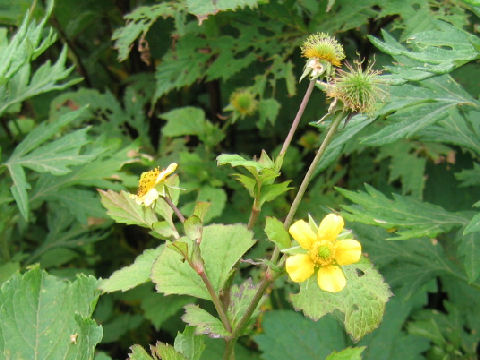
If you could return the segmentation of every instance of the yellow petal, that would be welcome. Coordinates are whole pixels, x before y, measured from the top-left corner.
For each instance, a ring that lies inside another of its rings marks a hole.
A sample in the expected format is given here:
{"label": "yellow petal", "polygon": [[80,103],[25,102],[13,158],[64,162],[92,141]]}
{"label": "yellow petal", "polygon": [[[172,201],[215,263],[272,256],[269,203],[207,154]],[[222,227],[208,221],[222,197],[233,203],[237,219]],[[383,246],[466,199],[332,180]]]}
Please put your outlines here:
{"label": "yellow petal", "polygon": [[164,180],[171,174],[175,171],[178,165],[177,163],[171,163],[167,168],[161,171],[157,177],[157,178],[155,183],[157,184],[162,181]]}
{"label": "yellow petal", "polygon": [[360,260],[361,252],[361,244],[356,240],[340,240],[335,243],[335,259],[338,265],[349,265],[357,262]]}
{"label": "yellow petal", "polygon": [[344,275],[343,270],[339,266],[331,265],[329,266],[320,267],[318,271],[318,286],[323,290],[329,292],[338,292],[342,291],[346,284],[346,279]]}
{"label": "yellow petal", "polygon": [[160,194],[159,193],[156,189],[152,188],[154,189],[149,190],[144,197],[143,203],[144,201],[145,206],[151,206],[155,200],[157,200]]}
{"label": "yellow petal", "polygon": [[299,243],[302,248],[307,250],[310,249],[313,243],[316,239],[315,233],[311,229],[309,224],[302,220],[300,220],[290,225],[289,231],[293,238]]}
{"label": "yellow petal", "polygon": [[305,254],[298,254],[287,258],[286,263],[286,270],[292,281],[297,282],[302,282],[306,281],[309,277],[313,275],[315,269],[312,261],[309,255]]}
{"label": "yellow petal", "polygon": [[335,241],[336,237],[342,232],[344,224],[343,218],[339,215],[333,214],[328,214],[322,221],[319,226],[317,235],[319,240],[326,240]]}

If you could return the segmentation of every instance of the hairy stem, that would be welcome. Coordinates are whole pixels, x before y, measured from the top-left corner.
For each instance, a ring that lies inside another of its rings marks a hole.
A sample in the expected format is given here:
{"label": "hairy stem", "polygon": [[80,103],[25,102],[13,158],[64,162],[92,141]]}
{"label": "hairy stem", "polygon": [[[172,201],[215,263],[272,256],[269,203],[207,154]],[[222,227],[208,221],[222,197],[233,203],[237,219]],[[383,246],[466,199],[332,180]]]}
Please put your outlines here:
{"label": "hairy stem", "polygon": [[336,131],[339,125],[344,117],[344,113],[340,112],[334,119],[329,129],[310,166],[301,184],[294,200],[287,216],[284,222],[284,227],[287,229],[291,225],[294,216],[297,210],[305,192],[309,184],[314,171],[321,159],[328,145]]}
{"label": "hairy stem", "polygon": [[293,138],[293,136],[300,122],[302,116],[314,87],[316,80],[311,80],[309,84],[305,94],[299,107],[299,109],[292,123],[291,128],[285,139],[281,150],[279,155],[280,157],[284,156]]}
{"label": "hairy stem", "polygon": [[[284,227],[288,229],[298,208],[300,202],[308,186],[314,170],[318,164],[338,127],[344,117],[344,113],[341,113],[336,116],[329,129],[323,141],[302,182],[288,214],[284,222]],[[238,337],[250,318],[269,285],[275,278],[270,267],[268,267],[265,272],[265,276],[261,282],[257,291],[243,316],[234,330],[233,328],[232,338]],[[278,258],[280,254],[278,247],[275,247],[270,260],[273,263],[278,265],[283,263],[283,258],[277,263]]]}
{"label": "hairy stem", "polygon": [[252,229],[257,219],[260,212],[260,209],[258,208],[256,199],[255,199],[253,204],[252,207],[248,223],[248,225],[247,226],[250,231]]}
{"label": "hairy stem", "polygon": [[227,317],[222,303],[217,295],[213,286],[205,272],[203,268],[202,271],[197,271],[205,285],[211,297],[214,304],[216,310],[226,330],[231,333],[232,329],[230,322]]}
{"label": "hairy stem", "polygon": [[185,218],[178,208],[176,206],[171,200],[168,196],[163,196],[162,198],[172,209],[177,216],[181,223],[183,223],[185,222]]}

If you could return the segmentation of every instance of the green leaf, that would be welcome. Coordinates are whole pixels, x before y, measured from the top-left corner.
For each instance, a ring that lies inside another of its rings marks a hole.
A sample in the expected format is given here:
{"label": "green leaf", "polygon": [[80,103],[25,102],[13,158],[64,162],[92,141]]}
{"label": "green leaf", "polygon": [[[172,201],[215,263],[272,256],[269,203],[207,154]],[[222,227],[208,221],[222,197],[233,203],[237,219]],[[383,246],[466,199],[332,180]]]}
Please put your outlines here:
{"label": "green leaf", "polygon": [[285,229],[282,223],[277,219],[273,217],[267,216],[266,219],[265,232],[269,240],[273,242],[278,246],[280,250],[286,249],[291,247],[291,239],[288,233]]}
{"label": "green leaf", "polygon": [[1,265],[0,266],[0,285],[7,280],[15,273],[20,270],[20,264],[17,262],[7,262]]}
{"label": "green leaf", "polygon": [[141,305],[145,318],[151,321],[157,332],[161,327],[163,323],[174,315],[186,305],[195,301],[193,298],[181,295],[173,295],[165,296],[162,294],[156,293],[152,293],[147,296],[142,297]]}
{"label": "green leaf", "polygon": [[400,360],[404,359],[415,360],[423,360],[425,355],[421,354],[425,352],[429,349],[429,342],[425,339],[415,335],[407,334],[404,330],[409,319],[412,311],[416,308],[426,305],[428,299],[426,286],[415,293],[415,295],[408,300],[395,296],[387,303],[385,315],[379,327],[370,334],[365,336],[358,345],[366,346],[366,350],[363,354],[363,359],[379,359]]}
{"label": "green leaf", "polygon": [[6,359],[32,359],[36,358],[55,359],[93,359],[95,346],[102,338],[102,328],[91,318],[99,293],[96,289],[96,278],[80,275],[74,282],[66,282],[54,276],[48,275],[36,266],[23,275],[16,274],[3,284],[0,290],[0,315],[2,319],[0,326],[0,353]]}
{"label": "green leaf", "polygon": [[164,136],[173,137],[188,135],[193,135],[200,136],[204,134],[207,121],[203,110],[195,107],[185,107],[181,108],[178,108],[169,112],[161,114],[161,118],[167,121],[167,124],[163,127],[162,132]]}
{"label": "green leaf", "polygon": [[470,221],[465,227],[463,233],[465,235],[476,232],[479,232],[480,230],[480,214],[477,214],[473,216]]}
{"label": "green leaf", "polygon": [[258,161],[248,160],[241,156],[236,154],[223,154],[216,157],[217,165],[222,165],[229,164],[233,167],[240,166],[244,167],[250,171],[250,172],[255,171],[260,172],[264,167]]}
{"label": "green leaf", "polygon": [[339,350],[345,347],[345,341],[342,330],[338,322],[333,317],[327,316],[315,322],[291,310],[271,310],[266,313],[262,325],[265,333],[255,336],[254,338],[263,354],[262,358],[266,360],[289,360],[294,359],[311,360],[324,359],[328,354],[334,350]]}
{"label": "green leaf", "polygon": [[259,201],[259,207],[261,207],[267,202],[273,201],[276,198],[291,189],[292,189],[289,185],[291,181],[289,180],[281,183],[275,184],[270,184],[264,185],[262,186]]}
{"label": "green leaf", "polygon": [[351,227],[354,232],[356,238],[359,239],[362,245],[362,249],[368,253],[370,258],[375,264],[381,268],[383,276],[387,279],[389,284],[395,291],[396,296],[408,299],[418,292],[419,288],[438,276],[445,275],[455,276],[456,279],[465,277],[456,265],[449,260],[440,243],[436,240],[424,239],[411,239],[408,241],[384,241],[388,234],[384,229],[370,225],[356,224],[352,224]]}
{"label": "green leaf", "polygon": [[[236,328],[238,324],[248,308],[252,301],[258,290],[259,286],[258,284],[254,284],[251,278],[250,278],[239,285],[235,284],[231,287],[231,298],[229,306],[228,304],[227,315],[231,323],[233,328]],[[257,307],[251,316],[250,323],[252,324],[255,320],[258,314],[262,301],[259,301]],[[244,330],[245,333],[248,333],[249,329],[248,325]]]}
{"label": "green leaf", "polygon": [[227,196],[225,190],[223,189],[208,187],[203,187],[199,189],[196,201],[196,207],[199,202],[208,202],[210,205],[204,217],[203,222],[209,222],[213,219],[219,216],[223,213],[224,208],[227,201]]}
{"label": "green leaf", "polygon": [[135,200],[130,197],[130,194],[122,190],[120,193],[110,190],[105,191],[99,189],[102,204],[107,210],[107,214],[119,223],[134,224],[149,228],[152,228],[153,224],[158,221],[153,210],[149,207],[138,205]]}
{"label": "green leaf", "polygon": [[461,233],[458,234],[459,245],[458,250],[459,255],[463,258],[463,263],[464,269],[470,283],[474,282],[479,278],[480,274],[480,232],[475,232],[464,235]]}
{"label": "green leaf", "polygon": [[195,328],[187,326],[182,333],[178,333],[175,338],[174,345],[175,350],[184,355],[187,360],[199,360],[206,346],[203,337],[195,335]]}
{"label": "green leaf", "polygon": [[344,314],[343,320],[346,332],[356,341],[379,326],[383,316],[388,298],[392,295],[387,284],[384,281],[382,277],[372,265],[366,261],[352,265],[343,267],[347,282],[345,287],[340,293],[331,293],[320,290],[317,284],[316,276],[312,276],[306,281],[300,284],[300,292],[291,296],[293,306],[298,310],[302,310],[305,315],[315,320],[337,310]]}
{"label": "green leaf", "polygon": [[165,294],[183,294],[192,296],[203,299],[210,300],[210,296],[201,278],[184,259],[182,255],[167,246],[155,262],[152,269],[151,279],[156,285],[156,290]]}
{"label": "green leaf", "polygon": [[444,75],[428,79],[421,82],[418,86],[410,85],[394,86],[390,88],[390,96],[389,101],[381,110],[382,114],[389,114],[387,124],[380,130],[361,140],[363,144],[373,145],[377,146],[391,143],[399,139],[412,137],[422,130],[439,122],[452,114],[458,114],[460,108],[466,105],[478,108],[480,107],[480,103],[476,100],[448,75]]}
{"label": "green leaf", "polygon": [[430,237],[434,237],[441,233],[447,232],[456,227],[464,225],[467,222],[463,216],[448,212],[439,206],[420,201],[413,198],[393,194],[393,199],[390,199],[380,192],[367,184],[365,184],[366,192],[356,192],[343,189],[337,189],[341,194],[352,201],[355,205],[346,205],[342,207],[346,212],[343,214],[346,219],[352,221],[375,225],[393,231],[395,236],[386,239],[401,240],[425,236]]}
{"label": "green leaf", "polygon": [[363,351],[364,351],[366,347],[362,347],[352,348],[348,348],[343,350],[339,352],[334,352],[327,356],[326,360],[360,360],[362,359],[361,355]]}
{"label": "green leaf", "polygon": [[410,143],[401,141],[383,146],[379,149],[379,154],[376,160],[379,161],[387,157],[391,157],[391,161],[389,166],[390,170],[390,175],[388,181],[392,183],[397,180],[401,180],[402,184],[402,194],[410,194],[414,197],[420,199],[422,198],[426,180],[424,175],[426,164],[426,158],[417,155],[415,147]]}
{"label": "green leaf", "polygon": [[380,50],[389,54],[400,63],[405,64],[404,58],[414,60],[411,66],[413,71],[408,72],[402,71],[401,67],[388,67],[389,72],[395,73],[407,80],[419,80],[435,74],[447,73],[471,60],[475,59],[478,55],[478,50],[475,49],[475,45],[478,41],[475,36],[464,31],[460,28],[434,18],[432,25],[436,28],[426,31],[417,33],[408,37],[408,44],[412,51],[398,42],[384,30],[382,29],[383,42],[370,35],[369,40]]}
{"label": "green leaf", "polygon": [[175,14],[175,4],[171,2],[158,4],[150,6],[142,6],[137,8],[125,16],[127,23],[124,27],[119,28],[114,31],[112,38],[115,42],[113,47],[119,51],[118,58],[119,61],[123,61],[127,59],[132,47],[132,43],[142,34],[146,34],[158,18],[164,18],[173,17]]}
{"label": "green leaf", "polygon": [[200,308],[196,305],[186,305],[185,308],[185,313],[182,317],[182,320],[186,323],[191,326],[195,326],[195,333],[207,335],[213,337],[225,337],[229,335],[229,332],[225,330],[221,321],[217,318],[213,316],[205,310]]}
{"label": "green leaf", "polygon": [[104,279],[99,282],[98,288],[104,292],[111,292],[120,291],[124,292],[150,280],[150,276],[153,264],[164,248],[163,244],[155,249],[148,249],[136,258],[133,264],[122,268],[114,272],[108,279]]}
{"label": "green leaf", "polygon": [[200,245],[201,254],[205,264],[206,272],[215,290],[218,292],[223,289],[223,285],[230,275],[233,267],[255,242],[253,239],[253,233],[247,229],[246,225],[240,224],[227,225],[219,224],[214,224],[204,227],[203,232],[202,241]]}
{"label": "green leaf", "polygon": [[184,227],[185,233],[190,240],[194,241],[198,241],[201,239],[202,233],[202,223],[200,219],[195,215],[193,215],[187,219],[184,223],[183,225]]}
{"label": "green leaf", "polygon": [[[205,264],[205,270],[216,292],[218,292],[223,289],[223,285],[230,275],[233,267],[241,257],[254,243],[252,232],[247,229],[245,225],[237,224],[232,225],[212,224],[203,228],[202,240],[200,244],[200,252]],[[155,263],[152,270],[152,280],[156,285],[157,291],[167,294],[184,294],[193,296],[204,299],[211,299],[203,282],[200,277],[184,259],[178,252],[167,247],[159,257]]]}
{"label": "green leaf", "polygon": [[157,342],[155,346],[151,348],[152,352],[160,359],[165,360],[187,360],[184,356],[176,351],[172,345],[159,342]]}
{"label": "green leaf", "polygon": [[155,360],[145,351],[141,345],[135,344],[130,347],[130,351],[128,360]]}
{"label": "green leaf", "polygon": [[241,8],[248,7],[253,8],[257,6],[259,0],[224,0],[214,1],[206,0],[208,1],[198,0],[187,0],[186,3],[188,12],[198,17],[200,23],[210,15],[216,15],[219,11],[234,10]]}
{"label": "green leaf", "polygon": [[[83,163],[93,158],[87,155],[79,155],[80,148],[87,143],[85,135],[87,130],[78,130],[48,144],[40,147],[43,143],[56,134],[64,127],[84,114],[85,108],[69,113],[63,116],[58,120],[49,124],[43,123],[29,133],[15,149],[6,164],[13,182],[11,189],[12,194],[16,201],[20,211],[23,217],[28,221],[29,204],[27,190],[31,188],[26,179],[26,175],[23,167],[28,167],[36,171],[43,172],[49,172],[55,174],[62,174],[71,171],[70,166]],[[70,141],[78,141],[78,143]]]}
{"label": "green leaf", "polygon": [[271,125],[274,125],[281,106],[280,103],[273,98],[265,99],[261,100],[258,104],[258,110],[260,118],[258,127],[263,128],[266,121],[269,121]]}
{"label": "green leaf", "polygon": [[237,173],[232,175],[248,190],[250,196],[253,198],[255,197],[255,190],[257,183],[256,179],[253,178],[242,174]]}
{"label": "green leaf", "polygon": [[[360,132],[364,129],[376,119],[373,117],[367,117],[362,114],[357,114],[351,118],[347,125],[340,129],[338,129],[336,135],[328,146],[317,167],[314,174],[324,170],[342,154],[342,152],[346,151],[347,146],[355,145],[354,148],[361,142],[359,140],[364,132]],[[309,124],[317,127],[321,126],[315,122]]]}

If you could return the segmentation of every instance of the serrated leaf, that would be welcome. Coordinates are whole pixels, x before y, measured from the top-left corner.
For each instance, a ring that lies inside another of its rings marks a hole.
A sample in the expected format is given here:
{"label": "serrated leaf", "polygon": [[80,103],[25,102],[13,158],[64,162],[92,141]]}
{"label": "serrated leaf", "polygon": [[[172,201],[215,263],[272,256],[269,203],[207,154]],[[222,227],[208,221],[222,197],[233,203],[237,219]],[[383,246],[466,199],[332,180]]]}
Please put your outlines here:
{"label": "serrated leaf", "polygon": [[260,194],[259,203],[259,207],[261,207],[267,202],[273,201],[275,199],[279,196],[291,189],[293,189],[288,185],[290,184],[290,180],[281,183],[273,184],[267,184],[262,186]]}
{"label": "serrated leaf", "polygon": [[363,346],[362,347],[352,348],[348,348],[343,350],[339,352],[334,352],[327,356],[326,360],[360,360],[362,359],[361,355],[364,350],[367,347]]}
{"label": "serrated leaf", "polygon": [[269,121],[271,125],[274,125],[279,111],[281,106],[280,103],[273,98],[265,99],[261,100],[258,104],[258,111],[260,116],[259,123],[259,127],[264,127],[265,121]]}
{"label": "serrated leaf", "polygon": [[178,333],[175,338],[174,345],[175,350],[184,355],[186,359],[191,360],[199,360],[206,346],[203,337],[195,335],[195,328],[187,326],[182,333]]}
{"label": "serrated leaf", "polygon": [[277,219],[273,217],[267,216],[266,219],[265,232],[269,240],[273,242],[278,246],[280,250],[287,249],[291,247],[291,240],[290,236],[284,227],[282,222]]}
{"label": "serrated leaf", "polygon": [[240,224],[227,225],[219,224],[214,224],[204,227],[203,231],[202,240],[200,247],[202,257],[205,263],[206,272],[213,286],[217,292],[221,290],[225,282],[230,275],[233,266],[239,261],[242,256],[255,242],[253,239],[253,233],[247,229],[246,225]]}
{"label": "serrated leaf", "polygon": [[130,347],[130,351],[128,360],[154,360],[141,345],[135,344]]}
{"label": "serrated leaf", "polygon": [[160,115],[161,119],[167,120],[167,124],[163,127],[162,132],[164,136],[173,137],[188,135],[193,135],[200,136],[204,134],[207,121],[205,117],[205,113],[201,109],[194,107],[185,107],[181,108],[178,108],[169,112]]}
{"label": "serrated leaf", "polygon": [[263,354],[261,359],[270,360],[289,360],[294,359],[311,360],[324,359],[328,354],[334,350],[339,350],[345,347],[345,341],[341,327],[334,317],[324,317],[316,322],[304,317],[300,314],[290,310],[271,310],[266,313],[262,324],[263,334],[257,335],[254,338]]}
{"label": "serrated leaf", "polygon": [[127,23],[126,25],[115,30],[111,39],[115,41],[114,48],[119,51],[118,58],[119,61],[123,61],[127,59],[133,43],[141,34],[146,34],[158,18],[166,18],[174,16],[175,12],[174,4],[170,2],[167,3],[157,4],[150,6],[142,6],[137,8],[125,16]]}
{"label": "serrated leaf", "polygon": [[[357,114],[351,118],[347,125],[337,130],[337,134],[327,147],[324,154],[315,170],[314,174],[318,173],[326,168],[341,155],[345,148],[349,144],[357,144],[359,143],[358,139],[362,133],[360,132],[364,129],[376,119],[372,117],[367,117],[362,114]],[[311,123],[311,125],[319,127],[317,123]]]}
{"label": "serrated leaf", "polygon": [[394,235],[386,239],[401,240],[425,236],[434,237],[441,233],[450,231],[452,229],[463,225],[467,222],[464,217],[458,214],[448,212],[439,206],[428,203],[409,197],[393,194],[393,199],[389,199],[382,193],[365,183],[366,192],[360,191],[356,192],[344,189],[337,189],[341,194],[352,201],[355,205],[346,205],[342,207],[346,212],[343,214],[346,219],[352,221],[375,225],[386,229],[393,230]]}
{"label": "serrated leaf", "polygon": [[221,321],[217,318],[213,316],[205,310],[200,308],[196,305],[186,305],[185,308],[185,313],[182,317],[183,321],[191,326],[195,326],[195,330],[196,334],[202,334],[210,336],[215,338],[218,337],[225,337],[229,335],[229,332],[225,330]]}
{"label": "serrated leaf", "polygon": [[227,0],[213,1],[209,0],[205,1],[201,0],[187,0],[186,4],[189,12],[194,15],[199,19],[199,25],[204,20],[210,15],[214,15],[221,11],[234,10],[240,8],[248,7],[252,8],[257,6],[259,0]]}
{"label": "serrated leaf", "polygon": [[159,342],[157,342],[155,346],[150,347],[153,354],[155,354],[159,359],[166,360],[187,360],[184,356],[176,351],[172,345]]}
{"label": "serrated leaf", "polygon": [[187,261],[183,261],[185,258],[176,251],[166,247],[165,249],[155,262],[152,269],[151,278],[156,285],[156,290],[167,295],[172,294],[183,294],[192,296],[203,299],[210,300],[210,296],[202,280],[195,270],[194,271]]}
{"label": "serrated leaf", "polygon": [[379,227],[374,227],[356,223],[351,225],[357,239],[361,241],[363,249],[367,252],[374,263],[382,269],[382,275],[385,277],[392,288],[396,289],[395,294],[403,298],[408,299],[418,292],[419,288],[438,276],[449,275],[462,278],[464,275],[457,266],[448,259],[442,247],[438,241],[427,239],[411,239],[407,241],[384,241],[389,235],[387,231]]}
{"label": "serrated leaf", "polygon": [[111,292],[120,291],[124,292],[150,280],[151,273],[153,264],[165,247],[162,245],[155,249],[148,249],[136,258],[133,264],[122,268],[114,272],[108,279],[104,279],[99,282],[98,288],[104,292]]}
{"label": "serrated leaf", "polygon": [[316,276],[312,276],[306,281],[300,284],[300,292],[291,296],[293,306],[298,310],[302,310],[305,315],[316,320],[336,310],[340,311],[344,316],[343,320],[346,332],[356,341],[379,326],[383,316],[388,298],[392,295],[387,284],[384,281],[382,277],[370,263],[364,261],[354,265],[344,266],[343,269],[347,282],[345,287],[340,293],[331,293],[320,290],[318,286]]}
{"label": "serrated leaf", "polygon": [[0,287],[0,315],[2,319],[0,326],[0,354],[7,359],[61,358],[74,360],[81,359],[88,360],[93,358],[95,345],[102,339],[102,328],[91,318],[99,293],[96,289],[96,278],[80,275],[74,282],[66,282],[54,276],[48,275],[42,270],[36,267],[22,275],[16,274]]}
{"label": "serrated leaf", "polygon": [[[238,262],[241,257],[254,243],[252,232],[247,229],[245,225],[237,224],[232,225],[214,224],[203,227],[202,240],[200,246],[200,252],[205,264],[205,270],[215,290],[219,292],[230,275],[233,266]],[[157,291],[167,294],[184,294],[193,296],[204,299],[211,299],[203,282],[198,274],[192,269],[188,263],[183,261],[183,257],[174,250],[167,247],[154,264],[152,271],[152,280],[156,285]]]}
{"label": "serrated leaf", "polygon": [[463,259],[463,266],[466,274],[470,283],[474,282],[479,278],[480,274],[480,232],[473,232],[467,234],[462,235],[460,232],[458,235],[459,245],[458,250],[459,254]]}
{"label": "serrated leaf", "polygon": [[107,214],[114,219],[117,223],[134,224],[139,225],[144,227],[151,228],[154,223],[158,221],[153,210],[149,207],[138,205],[135,200],[130,197],[130,194],[122,190],[120,193],[110,190],[105,191],[99,189],[102,204],[107,210]]}
{"label": "serrated leaf", "polygon": [[260,172],[265,167],[256,161],[248,160],[241,156],[236,154],[223,154],[216,157],[217,165],[222,165],[229,164],[233,167],[240,166],[244,167],[250,171],[255,171]]}
{"label": "serrated leaf", "polygon": [[[245,313],[257,292],[259,287],[259,284],[254,284],[251,278],[250,278],[239,285],[234,284],[231,289],[230,303],[227,309],[227,315],[231,323],[232,328],[236,328],[239,322]],[[258,316],[259,308],[262,304],[262,301],[259,301],[257,307],[251,316],[250,323],[254,322],[257,316]],[[243,332],[249,332],[247,325]]]}
{"label": "serrated leaf", "polygon": [[[408,37],[408,48],[398,42],[386,31],[382,29],[383,42],[370,35],[369,40],[380,50],[389,54],[402,64],[406,61],[400,61],[403,57],[415,61],[410,67],[415,70],[416,80],[418,80],[436,74],[449,72],[478,56],[478,52],[473,45],[477,42],[474,36],[446,22],[434,18],[432,27],[426,31],[417,33]],[[393,71],[402,77],[409,73],[402,72],[401,66],[399,70]],[[414,78],[406,77],[406,79],[413,80]],[[389,66],[389,71],[395,68]],[[419,73],[423,75],[420,78]]]}
{"label": "serrated leaf", "polygon": [[147,296],[143,296],[141,302],[141,307],[144,312],[144,317],[150,321],[158,332],[162,325],[184,307],[185,305],[190,304],[196,300],[188,296],[178,295],[173,295],[165,296],[161,294],[153,292]]}
{"label": "serrated leaf", "polygon": [[378,162],[386,157],[390,157],[391,161],[389,166],[390,170],[389,182],[391,183],[397,180],[402,180],[402,192],[404,195],[409,193],[414,197],[420,199],[423,197],[423,190],[425,186],[425,179],[424,175],[426,164],[426,158],[418,156],[417,152],[413,152],[414,146],[407,142],[397,142],[380,147],[377,159]]}
{"label": "serrated leaf", "polygon": [[476,232],[479,232],[480,230],[480,214],[475,214],[470,221],[465,227],[463,233],[465,235]]}

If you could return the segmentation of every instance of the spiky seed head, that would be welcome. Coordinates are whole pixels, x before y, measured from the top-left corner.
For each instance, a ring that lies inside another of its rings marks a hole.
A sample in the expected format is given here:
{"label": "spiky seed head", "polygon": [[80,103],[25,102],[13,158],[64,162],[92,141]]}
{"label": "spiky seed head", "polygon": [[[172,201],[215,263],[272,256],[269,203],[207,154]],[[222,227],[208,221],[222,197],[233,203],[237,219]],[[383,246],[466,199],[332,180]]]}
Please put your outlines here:
{"label": "spiky seed head", "polygon": [[381,86],[382,82],[380,77],[381,71],[372,69],[374,62],[370,63],[364,71],[361,66],[362,61],[356,61],[353,66],[346,62],[347,71],[341,70],[337,70],[337,74],[330,85],[326,89],[327,96],[340,100],[343,104],[345,110],[368,113],[374,111],[376,104],[380,102],[385,98],[386,92]]}

